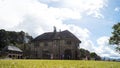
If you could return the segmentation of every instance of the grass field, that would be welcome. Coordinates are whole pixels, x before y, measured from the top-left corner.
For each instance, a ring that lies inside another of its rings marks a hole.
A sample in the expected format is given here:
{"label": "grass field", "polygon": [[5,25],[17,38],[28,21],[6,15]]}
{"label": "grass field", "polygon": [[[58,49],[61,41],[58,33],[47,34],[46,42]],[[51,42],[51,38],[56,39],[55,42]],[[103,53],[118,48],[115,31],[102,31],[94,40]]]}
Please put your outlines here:
{"label": "grass field", "polygon": [[0,68],[120,68],[120,62],[115,62],[101,61],[92,61],[78,60],[0,60]]}

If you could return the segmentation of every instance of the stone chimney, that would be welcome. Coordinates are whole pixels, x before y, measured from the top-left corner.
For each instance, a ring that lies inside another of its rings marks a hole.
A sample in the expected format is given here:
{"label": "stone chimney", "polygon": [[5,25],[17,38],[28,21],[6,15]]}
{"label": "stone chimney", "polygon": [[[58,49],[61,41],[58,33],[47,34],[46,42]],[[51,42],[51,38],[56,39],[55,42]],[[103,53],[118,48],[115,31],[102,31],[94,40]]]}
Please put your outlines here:
{"label": "stone chimney", "polygon": [[54,25],[54,33],[58,32],[56,31],[56,27]]}

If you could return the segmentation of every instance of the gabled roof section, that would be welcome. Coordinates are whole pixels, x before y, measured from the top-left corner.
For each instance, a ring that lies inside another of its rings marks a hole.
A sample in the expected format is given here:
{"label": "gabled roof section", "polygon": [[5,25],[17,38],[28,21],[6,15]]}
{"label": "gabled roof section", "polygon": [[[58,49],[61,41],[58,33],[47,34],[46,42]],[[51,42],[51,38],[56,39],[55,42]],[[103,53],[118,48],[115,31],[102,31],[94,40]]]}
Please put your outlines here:
{"label": "gabled roof section", "polygon": [[35,41],[44,41],[44,40],[48,41],[58,39],[73,39],[79,42],[81,42],[78,38],[69,31],[67,30],[59,32],[50,32],[44,33],[41,35],[40,35],[34,39],[32,40]]}
{"label": "gabled roof section", "polygon": [[60,33],[61,38],[66,39],[73,39],[77,41],[80,41],[81,42],[76,36],[69,31],[67,30],[63,31]]}
{"label": "gabled roof section", "polygon": [[6,50],[12,51],[23,52],[22,50],[15,46],[11,45],[5,47],[4,46],[3,51],[8,51]]}

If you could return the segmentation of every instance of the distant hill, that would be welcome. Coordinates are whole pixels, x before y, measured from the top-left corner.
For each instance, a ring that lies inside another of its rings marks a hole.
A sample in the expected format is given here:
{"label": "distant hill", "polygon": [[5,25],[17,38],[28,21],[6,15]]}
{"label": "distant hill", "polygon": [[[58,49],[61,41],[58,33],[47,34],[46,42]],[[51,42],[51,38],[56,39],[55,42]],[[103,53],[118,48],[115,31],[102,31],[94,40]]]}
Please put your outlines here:
{"label": "distant hill", "polygon": [[100,58],[104,61],[116,61],[120,62],[120,58],[116,58],[106,57],[102,57]]}

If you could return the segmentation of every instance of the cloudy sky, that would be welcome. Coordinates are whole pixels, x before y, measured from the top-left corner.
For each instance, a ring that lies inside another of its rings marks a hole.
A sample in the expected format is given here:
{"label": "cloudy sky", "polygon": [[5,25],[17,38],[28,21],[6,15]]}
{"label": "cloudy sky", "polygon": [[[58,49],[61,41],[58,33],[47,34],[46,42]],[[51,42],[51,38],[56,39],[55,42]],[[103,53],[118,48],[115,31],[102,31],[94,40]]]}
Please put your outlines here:
{"label": "cloudy sky", "polygon": [[116,52],[115,51],[113,46],[108,45],[108,40],[111,35],[112,30],[112,26],[118,22],[120,22],[120,0],[0,0],[0,29],[4,29],[12,31],[24,31],[35,37],[45,32],[48,32],[53,31],[53,26],[55,26],[57,27],[57,31],[62,30],[66,30],[66,29],[70,31],[78,37],[82,42],[80,45],[80,47],[88,50],[92,52],[96,52],[99,55],[103,57],[109,57],[120,58],[120,55]]}

